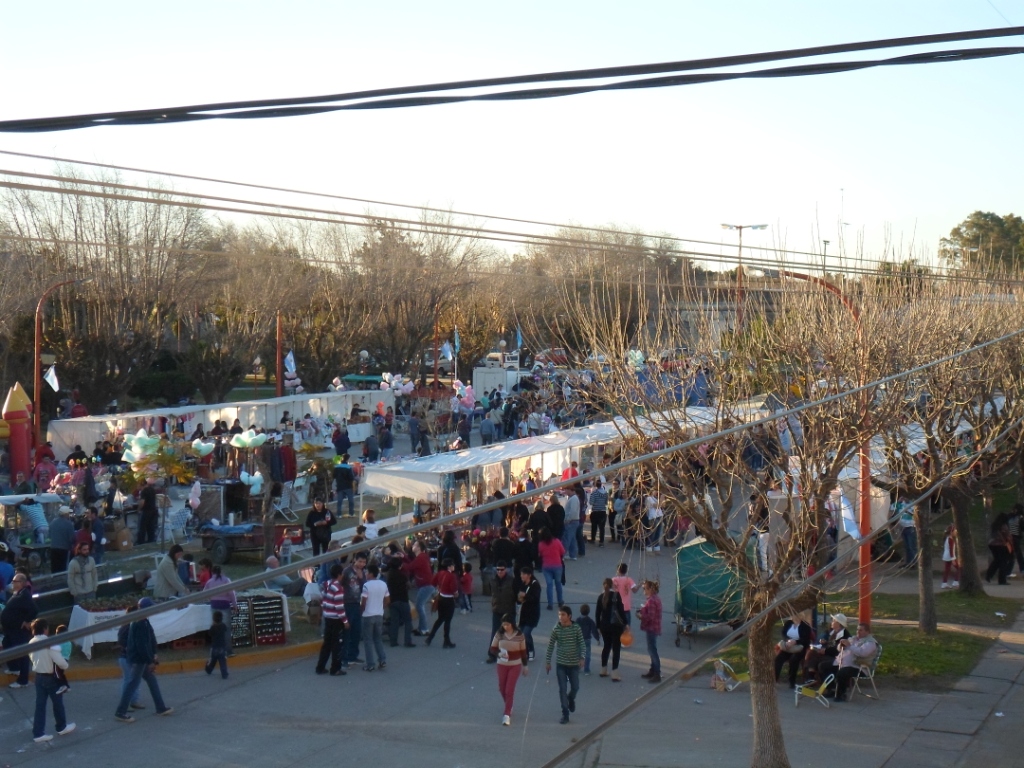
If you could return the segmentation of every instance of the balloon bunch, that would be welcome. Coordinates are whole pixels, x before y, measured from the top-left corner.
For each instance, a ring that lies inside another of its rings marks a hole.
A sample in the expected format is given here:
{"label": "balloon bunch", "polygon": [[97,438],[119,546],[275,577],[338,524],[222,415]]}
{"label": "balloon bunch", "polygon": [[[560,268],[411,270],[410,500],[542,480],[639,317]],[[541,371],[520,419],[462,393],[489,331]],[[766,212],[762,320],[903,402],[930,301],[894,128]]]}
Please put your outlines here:
{"label": "balloon bunch", "polygon": [[160,446],[162,439],[158,436],[150,436],[144,429],[140,429],[136,434],[125,438],[126,448],[122,455],[122,460],[130,464],[132,471],[140,475],[155,476],[158,472],[156,457],[157,450]]}
{"label": "balloon bunch", "polygon": [[285,381],[283,382],[283,386],[288,389],[294,389],[295,394],[300,394],[304,392],[301,380],[295,372],[285,371]]}
{"label": "balloon bunch", "polygon": [[259,471],[251,475],[247,471],[242,471],[239,476],[240,481],[245,485],[249,486],[251,496],[259,496],[262,492],[262,486],[264,479],[262,475]]}
{"label": "balloon bunch", "polygon": [[346,387],[340,377],[335,377],[332,381],[328,386],[327,389],[329,392],[340,391],[345,391]]}
{"label": "balloon bunch", "polygon": [[197,439],[192,442],[191,446],[193,450],[199,458],[204,458],[212,453],[215,449],[215,445],[211,443],[204,443],[201,439]]}
{"label": "balloon bunch", "polygon": [[192,486],[187,500],[188,506],[194,511],[198,509],[201,499],[201,484],[197,479]]}
{"label": "balloon bunch", "polygon": [[637,370],[643,368],[645,361],[645,356],[643,352],[639,350],[630,350],[627,354],[627,363],[632,369]]}
{"label": "balloon bunch", "polygon": [[257,434],[254,430],[250,429],[248,431],[236,434],[231,437],[230,445],[236,448],[245,449],[256,448],[262,446],[268,438],[267,434]]}
{"label": "balloon bunch", "polygon": [[402,374],[395,374],[385,373],[381,375],[383,380],[380,385],[381,391],[393,390],[395,394],[408,395],[412,393],[415,389],[415,383],[410,379],[406,380]]}
{"label": "balloon bunch", "polygon": [[475,408],[476,404],[476,398],[472,385],[466,385],[457,379],[453,384],[457,397],[461,405],[466,408],[471,410]]}

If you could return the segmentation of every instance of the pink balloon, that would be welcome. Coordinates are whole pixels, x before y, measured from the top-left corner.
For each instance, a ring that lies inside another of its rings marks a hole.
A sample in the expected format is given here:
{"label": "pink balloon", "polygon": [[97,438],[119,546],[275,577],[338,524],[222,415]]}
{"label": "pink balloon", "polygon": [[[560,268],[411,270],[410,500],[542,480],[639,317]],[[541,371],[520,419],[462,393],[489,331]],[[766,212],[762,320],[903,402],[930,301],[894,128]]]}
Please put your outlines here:
{"label": "pink balloon", "polygon": [[194,510],[198,509],[200,503],[200,499],[194,498],[189,498],[188,501],[190,507]]}
{"label": "pink balloon", "polygon": [[390,387],[390,386],[387,382],[383,381],[379,384],[379,388],[383,391],[387,391]]}

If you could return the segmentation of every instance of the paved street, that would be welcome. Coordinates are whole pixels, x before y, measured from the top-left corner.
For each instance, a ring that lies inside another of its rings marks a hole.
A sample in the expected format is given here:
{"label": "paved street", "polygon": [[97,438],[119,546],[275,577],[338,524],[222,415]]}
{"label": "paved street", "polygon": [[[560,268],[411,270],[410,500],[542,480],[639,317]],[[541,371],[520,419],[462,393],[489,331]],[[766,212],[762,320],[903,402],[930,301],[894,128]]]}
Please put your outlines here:
{"label": "paved street", "polygon": [[[94,766],[323,766],[343,764],[414,764],[419,768],[539,766],[651,687],[638,676],[648,668],[642,640],[624,654],[622,684],[597,677],[598,661],[591,676],[583,678],[578,710],[568,726],[560,726],[556,686],[537,662],[519,684],[512,728],[502,728],[495,669],[483,663],[490,625],[488,602],[478,594],[474,614],[456,616],[453,627],[454,651],[439,646],[390,649],[387,671],[368,673],[355,669],[342,679],[314,675],[312,657],[263,667],[235,668],[227,682],[200,672],[161,676],[161,688],[175,715],[154,717],[151,703],[132,726],[112,719],[118,687],[117,681],[78,682],[66,696],[69,718],[79,725],[75,733],[41,746],[31,742],[30,722],[35,690],[3,691],[0,706],[0,765],[50,767],[56,759]],[[822,766],[839,747],[847,763],[863,768],[881,766],[1015,764],[1022,704],[1024,629],[1020,624],[989,652],[977,671],[946,696],[889,690],[881,679],[881,702],[864,698],[827,710],[807,699],[795,710],[791,694],[780,687],[780,701],[789,752],[794,766]],[[709,689],[706,675],[667,688],[665,693],[617,726],[567,766],[739,766],[748,764],[751,746],[749,692],[719,693]],[[596,598],[602,577],[612,573],[622,551],[609,545],[604,549],[589,548],[587,557],[571,565],[565,598],[574,605]],[[671,612],[673,575],[669,552],[655,557],[632,553],[633,578],[658,575],[666,586],[665,607]],[[668,615],[661,648],[665,669],[676,670],[695,652],[674,648]],[[556,613],[546,611],[536,637],[545,638]],[[713,629],[695,643],[696,650],[724,634]]]}

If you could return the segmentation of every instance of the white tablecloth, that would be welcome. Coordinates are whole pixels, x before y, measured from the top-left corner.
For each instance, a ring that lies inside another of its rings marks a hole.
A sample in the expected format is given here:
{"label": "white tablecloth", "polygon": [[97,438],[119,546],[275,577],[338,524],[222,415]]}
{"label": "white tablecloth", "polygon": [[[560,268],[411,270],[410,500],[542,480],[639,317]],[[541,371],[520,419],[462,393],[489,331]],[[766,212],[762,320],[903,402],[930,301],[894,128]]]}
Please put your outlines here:
{"label": "white tablecloth", "polygon": [[[208,630],[212,622],[212,610],[208,604],[195,604],[152,616],[149,620],[154,630],[158,643],[166,643],[202,631]],[[78,606],[74,606],[69,624],[69,631],[89,626],[116,617],[125,615],[126,611],[122,610],[98,612],[87,612]],[[76,641],[87,658],[91,659],[91,650],[94,643],[117,642],[117,628],[87,636]]]}
{"label": "white tablecloth", "polygon": [[[150,617],[149,621],[153,627],[158,643],[165,643],[200,632],[208,630],[212,623],[212,610],[209,604],[193,604],[183,608],[170,610]],[[98,612],[88,612],[76,605],[73,609],[68,627],[70,631],[93,625],[112,618],[125,615],[125,610]],[[91,651],[94,643],[117,642],[117,628],[92,634],[76,641],[87,658],[91,659]],[[265,590],[253,590],[239,593],[239,598],[243,595],[278,596],[282,601],[286,633],[291,631],[290,620],[287,598],[279,593]]]}

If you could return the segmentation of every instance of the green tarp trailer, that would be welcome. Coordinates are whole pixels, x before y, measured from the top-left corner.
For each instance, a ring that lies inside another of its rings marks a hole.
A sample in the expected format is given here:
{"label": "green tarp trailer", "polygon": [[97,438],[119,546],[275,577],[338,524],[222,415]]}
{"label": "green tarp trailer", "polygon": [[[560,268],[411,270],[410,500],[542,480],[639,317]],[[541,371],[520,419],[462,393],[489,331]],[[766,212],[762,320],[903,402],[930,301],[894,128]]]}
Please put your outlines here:
{"label": "green tarp trailer", "polygon": [[[675,642],[678,646],[683,635],[689,636],[709,627],[724,623],[737,623],[743,619],[743,577],[736,571],[727,567],[723,557],[715,546],[702,537],[698,537],[679,548],[675,554],[677,578],[675,601],[675,611],[678,630]],[[753,560],[753,545],[747,555]]]}

